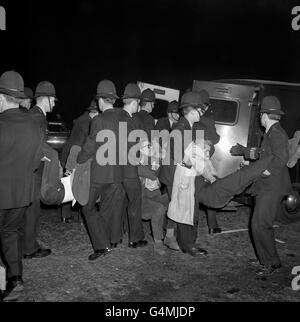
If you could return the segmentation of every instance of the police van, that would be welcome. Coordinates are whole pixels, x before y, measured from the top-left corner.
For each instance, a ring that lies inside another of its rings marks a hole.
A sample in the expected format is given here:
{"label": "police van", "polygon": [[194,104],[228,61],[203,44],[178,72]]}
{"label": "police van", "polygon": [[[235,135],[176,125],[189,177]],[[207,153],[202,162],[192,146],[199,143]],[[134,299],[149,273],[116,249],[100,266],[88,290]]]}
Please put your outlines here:
{"label": "police van", "polygon": [[[194,80],[192,89],[195,91],[207,90],[209,94],[211,102],[211,107],[208,112],[215,121],[217,131],[220,136],[220,142],[215,146],[216,150],[213,156],[212,161],[220,178],[224,177],[238,170],[245,159],[241,157],[231,155],[230,149],[238,143],[244,146],[251,147],[259,147],[262,141],[263,135],[263,131],[260,125],[259,113],[260,107],[263,97],[272,95],[277,97],[280,101],[285,114],[281,122],[290,139],[294,136],[295,132],[300,129],[300,84],[272,81],[240,79],[225,79],[227,80],[209,81],[202,81]],[[287,222],[291,222],[300,218],[300,172],[299,174],[300,160],[290,171],[291,177],[293,184],[294,194],[283,201],[282,206],[284,216]],[[180,92],[176,90],[139,82],[140,89],[150,88],[157,94],[158,102],[162,114],[166,113],[161,102],[169,102],[173,100],[179,100]],[[226,209],[232,210],[241,205],[245,204],[250,205],[253,200],[248,196],[244,194],[235,198]]]}

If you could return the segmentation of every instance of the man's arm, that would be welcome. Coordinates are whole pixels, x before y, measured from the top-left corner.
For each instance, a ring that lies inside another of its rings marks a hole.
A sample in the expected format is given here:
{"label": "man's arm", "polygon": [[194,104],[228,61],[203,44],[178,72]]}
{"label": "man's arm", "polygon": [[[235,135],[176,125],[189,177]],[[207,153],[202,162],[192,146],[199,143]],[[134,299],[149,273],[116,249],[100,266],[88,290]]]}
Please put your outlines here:
{"label": "man's arm", "polygon": [[97,117],[92,120],[90,134],[83,145],[82,149],[78,156],[77,161],[80,165],[86,162],[95,155],[97,146],[96,138],[98,134],[98,133],[101,129],[101,118]]}
{"label": "man's arm", "polygon": [[276,175],[286,166],[289,159],[288,148],[288,140],[286,136],[284,134],[277,130],[273,130],[270,134],[269,138],[270,140],[270,144],[272,152],[273,158],[268,167],[267,171],[272,175]]}

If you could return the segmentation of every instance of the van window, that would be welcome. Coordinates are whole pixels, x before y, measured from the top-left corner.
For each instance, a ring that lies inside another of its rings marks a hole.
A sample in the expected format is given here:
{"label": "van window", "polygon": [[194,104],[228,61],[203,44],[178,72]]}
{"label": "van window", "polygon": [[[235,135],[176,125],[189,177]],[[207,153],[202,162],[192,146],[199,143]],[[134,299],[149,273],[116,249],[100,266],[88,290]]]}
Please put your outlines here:
{"label": "van window", "polygon": [[216,123],[222,124],[233,125],[236,123],[238,115],[238,104],[236,101],[232,101],[217,99],[211,99],[211,112]]}

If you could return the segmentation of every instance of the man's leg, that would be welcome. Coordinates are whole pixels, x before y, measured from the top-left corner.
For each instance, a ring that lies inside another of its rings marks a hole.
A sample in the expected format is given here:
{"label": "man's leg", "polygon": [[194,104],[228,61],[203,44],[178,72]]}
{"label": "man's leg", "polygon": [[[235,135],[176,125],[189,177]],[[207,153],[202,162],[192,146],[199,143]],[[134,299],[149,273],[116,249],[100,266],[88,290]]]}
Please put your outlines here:
{"label": "man's leg", "polygon": [[[180,248],[177,242],[176,238],[175,231],[177,227],[177,223],[165,216],[167,219],[167,224],[166,235],[164,240],[164,244],[169,248],[173,250],[178,251],[180,250]],[[169,199],[171,202],[172,194],[172,186],[173,185],[170,184],[166,185],[167,189],[168,197],[169,195]]]}
{"label": "man's leg", "polygon": [[221,227],[220,229],[218,224],[217,217],[217,210],[213,209],[211,209],[207,208],[206,211],[207,222],[209,231],[209,234],[217,234],[222,232]]}
{"label": "man's leg", "polygon": [[21,233],[21,228],[23,224],[26,208],[17,208],[19,209],[5,210],[0,210],[0,236],[3,252],[4,257],[7,264],[7,274],[8,278],[10,278],[18,276],[22,276],[22,248],[20,247]]}
{"label": "man's leg", "polygon": [[23,228],[23,238],[22,236],[23,250],[24,258],[40,258],[45,257],[51,254],[51,249],[42,249],[38,243],[37,240],[39,226],[39,222],[41,209],[40,210],[41,185],[43,169],[43,164],[34,175],[33,192],[33,200],[31,205],[27,208]]}
{"label": "man's leg", "polygon": [[107,237],[109,238],[110,242],[113,246],[117,246],[122,239],[122,235],[123,213],[124,206],[125,192],[122,184],[111,184],[111,186],[107,192],[107,197],[104,203],[100,203],[100,210],[103,214],[106,224]]}
{"label": "man's leg", "polygon": [[141,184],[138,178],[136,179],[124,179],[124,186],[128,199],[128,210],[129,232],[129,243],[137,243],[140,241],[144,240],[145,237],[142,224],[142,218],[141,209],[142,203]]}
{"label": "man's leg", "polygon": [[106,234],[105,221],[104,216],[107,214],[103,214],[103,209],[99,212],[96,205],[96,202],[101,194],[101,203],[104,203],[104,210],[106,206],[107,207],[105,202],[107,197],[105,190],[109,188],[109,184],[101,185],[91,184],[89,199],[89,201],[87,205],[83,207],[83,213],[86,220],[88,231],[94,251],[104,250],[110,247],[110,244]]}
{"label": "man's leg", "polygon": [[124,182],[124,186],[128,199],[128,211],[127,209],[128,214],[129,232],[129,242],[138,242],[144,239],[145,237],[142,224],[142,214],[141,212],[142,202],[141,185],[139,179],[126,179]]}
{"label": "man's leg", "polygon": [[261,264],[267,267],[276,266],[280,265],[280,259],[276,249],[275,237],[274,232],[273,225],[276,217],[277,207],[279,207],[280,199],[279,195],[272,195],[272,193],[266,193],[262,192],[262,196],[257,196],[256,201],[254,212],[251,225],[252,227],[252,232],[255,249],[259,260]]}

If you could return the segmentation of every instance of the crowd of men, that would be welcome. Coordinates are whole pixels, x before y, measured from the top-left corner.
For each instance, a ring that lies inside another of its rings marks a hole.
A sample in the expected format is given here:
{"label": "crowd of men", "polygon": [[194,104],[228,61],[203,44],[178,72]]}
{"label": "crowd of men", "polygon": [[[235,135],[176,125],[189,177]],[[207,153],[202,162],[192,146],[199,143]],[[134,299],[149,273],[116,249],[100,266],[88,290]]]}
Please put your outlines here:
{"label": "crowd of men", "polygon": [[[88,203],[81,208],[94,251],[88,258],[93,261],[110,253],[123,241],[124,234],[128,232],[128,247],[135,249],[148,246],[143,227],[143,220],[151,220],[154,250],[160,255],[164,255],[167,248],[176,251],[181,251],[191,256],[206,255],[207,251],[196,244],[200,206],[197,193],[206,181],[201,175],[195,179],[195,200],[194,225],[179,224],[167,218],[168,203],[171,199],[176,164],[162,165],[155,169],[152,165],[142,166],[138,164],[121,164],[119,161],[123,152],[127,154],[134,144],[129,142],[125,152],[116,150],[117,164],[100,164],[97,160],[97,152],[104,142],[97,140],[98,132],[105,130],[113,131],[117,140],[116,146],[120,146],[120,123],[126,123],[128,134],[137,129],[144,130],[150,143],[152,131],[191,131],[193,141],[197,131],[202,130],[206,144],[210,145],[210,158],[214,152],[214,147],[220,140],[213,119],[209,116],[210,102],[208,93],[204,90],[200,92],[187,91],[182,97],[180,102],[174,101],[169,103],[166,117],[155,121],[152,115],[156,98],[154,92],[148,89],[141,93],[140,89],[134,82],[127,85],[122,96],[123,107],[115,108],[114,104],[119,98],[114,84],[109,80],[99,82],[95,97],[83,115],[75,121],[71,135],[60,156],[60,162],[67,176],[75,170],[67,166],[70,153],[75,145],[81,148],[75,159],[79,165],[91,161]],[[39,82],[34,95],[30,89],[24,87],[23,79],[18,73],[9,71],[3,74],[0,79],[0,234],[4,260],[7,270],[7,289],[5,297],[8,301],[23,290],[22,269],[22,259],[42,258],[50,255],[52,250],[42,248],[37,241],[38,227],[40,212],[40,194],[44,160],[43,147],[46,143],[47,131],[46,114],[52,112],[57,97],[54,86],[49,82]],[[287,168],[288,156],[287,150],[288,138],[279,123],[282,112],[279,101],[273,97],[268,97],[264,100],[261,112],[262,125],[266,131],[260,155],[270,155],[274,156],[269,166],[251,188],[257,198],[252,225],[254,244],[258,259],[254,264],[260,265],[261,272],[272,272],[280,268],[281,264],[276,250],[272,226],[281,196],[290,190],[290,181]],[[216,210],[203,207],[207,215],[210,234],[216,234],[221,232],[216,219]],[[70,205],[63,205],[63,219],[65,223],[69,218]],[[159,182],[156,188],[149,190],[145,184],[146,179]],[[31,108],[33,98],[37,103]]]}

